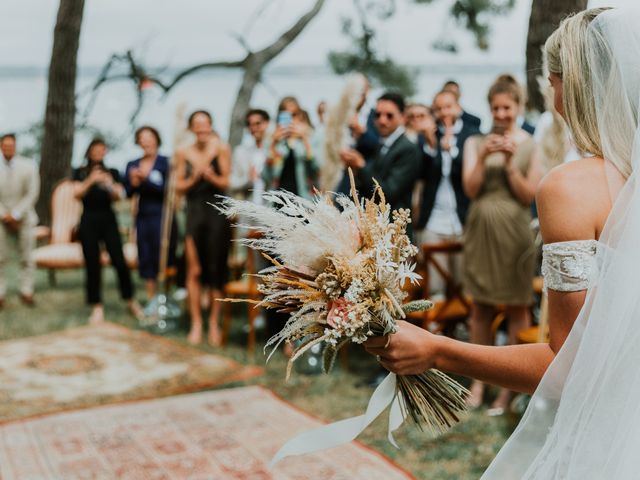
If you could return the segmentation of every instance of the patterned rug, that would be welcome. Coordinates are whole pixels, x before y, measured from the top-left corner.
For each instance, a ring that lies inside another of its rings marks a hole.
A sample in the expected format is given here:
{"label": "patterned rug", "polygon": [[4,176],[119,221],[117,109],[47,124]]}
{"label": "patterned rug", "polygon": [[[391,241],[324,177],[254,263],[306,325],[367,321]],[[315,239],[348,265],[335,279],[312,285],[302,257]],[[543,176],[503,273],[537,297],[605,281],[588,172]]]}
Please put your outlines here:
{"label": "patterned rug", "polygon": [[9,420],[75,408],[125,401],[159,397],[199,390],[230,382],[244,380],[261,374],[263,368],[243,365],[221,356],[206,354],[196,349],[185,347],[175,342],[140,331],[135,331],[109,323],[98,326],[89,326],[33,337],[0,343],[0,423]]}
{"label": "patterned rug", "polygon": [[354,442],[345,446],[310,455],[285,458],[270,472],[267,464],[279,447],[293,434],[321,424],[261,387],[253,386],[192,394],[163,399],[100,407],[58,414],[36,419],[15,421],[0,427],[0,477],[4,480],[31,479],[48,480],[104,479],[257,480],[404,480],[414,478],[379,454]]}

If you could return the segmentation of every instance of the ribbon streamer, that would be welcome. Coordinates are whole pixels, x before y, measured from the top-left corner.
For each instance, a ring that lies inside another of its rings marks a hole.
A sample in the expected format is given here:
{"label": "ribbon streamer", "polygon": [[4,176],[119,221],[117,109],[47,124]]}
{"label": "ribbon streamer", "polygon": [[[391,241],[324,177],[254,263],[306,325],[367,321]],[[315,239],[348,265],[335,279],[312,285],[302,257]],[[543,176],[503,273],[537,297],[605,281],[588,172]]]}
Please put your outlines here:
{"label": "ribbon streamer", "polygon": [[301,433],[289,440],[283,445],[270,462],[270,468],[287,456],[311,453],[330,448],[353,441],[363,431],[391,404],[389,419],[388,439],[395,447],[399,448],[391,433],[401,426],[406,416],[399,399],[396,394],[396,374],[390,373],[380,384],[373,393],[369,401],[365,414],[342,420]]}

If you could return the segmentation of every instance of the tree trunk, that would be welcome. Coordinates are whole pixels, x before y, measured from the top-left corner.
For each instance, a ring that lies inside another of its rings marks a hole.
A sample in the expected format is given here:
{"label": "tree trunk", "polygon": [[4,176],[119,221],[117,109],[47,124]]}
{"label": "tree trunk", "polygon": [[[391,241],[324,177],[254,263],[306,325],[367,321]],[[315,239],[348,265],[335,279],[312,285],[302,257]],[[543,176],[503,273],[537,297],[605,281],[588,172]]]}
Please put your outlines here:
{"label": "tree trunk", "polygon": [[241,142],[245,125],[245,116],[250,107],[251,98],[256,85],[259,83],[263,66],[259,63],[252,61],[245,66],[242,82],[233,107],[230,124],[229,139],[229,144],[234,147],[238,146]]}
{"label": "tree trunk", "polygon": [[234,148],[239,145],[242,139],[244,124],[244,117],[249,107],[255,87],[260,80],[261,74],[266,65],[276,57],[293,42],[311,21],[321,10],[326,0],[316,0],[311,9],[304,15],[298,19],[296,23],[281,35],[270,45],[257,52],[250,52],[241,64],[244,70],[243,79],[233,109],[230,123],[229,138],[230,147]]}
{"label": "tree trunk", "polygon": [[69,174],[72,159],[75,121],[75,91],[77,64],[77,58],[84,5],[84,0],[60,0],[56,24],[48,78],[48,92],[44,124],[44,133],[41,151],[40,173],[42,181],[37,210],[43,224],[50,224],[50,198],[55,184]]}
{"label": "tree trunk", "polygon": [[544,100],[540,91],[537,78],[542,75],[543,59],[542,49],[546,40],[557,27],[562,19],[570,14],[583,10],[587,7],[588,0],[533,0],[529,22],[526,51],[527,93],[528,98],[527,109],[541,112],[545,110]]}

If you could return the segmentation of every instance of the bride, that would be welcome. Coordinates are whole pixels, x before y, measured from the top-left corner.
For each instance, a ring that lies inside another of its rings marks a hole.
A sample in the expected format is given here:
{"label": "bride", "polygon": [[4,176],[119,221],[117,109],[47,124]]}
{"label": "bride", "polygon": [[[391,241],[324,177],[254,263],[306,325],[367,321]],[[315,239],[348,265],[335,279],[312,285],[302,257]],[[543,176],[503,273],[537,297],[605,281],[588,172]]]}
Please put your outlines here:
{"label": "bride", "polygon": [[519,425],[482,478],[487,479],[634,479],[640,476],[640,275],[640,189],[636,186],[640,156],[640,133],[638,122],[640,99],[640,15],[630,11],[600,8],[587,10],[565,20],[546,42],[545,50],[551,84],[555,92],[555,107],[570,126],[577,147],[587,155],[584,159],[555,168],[544,178],[536,197],[544,242],[543,273],[549,297],[550,342],[542,344],[495,347],[469,344],[438,336],[402,321],[398,334],[367,341],[366,350],[379,356],[384,367],[399,374],[415,374],[432,367],[523,392],[535,392]]}

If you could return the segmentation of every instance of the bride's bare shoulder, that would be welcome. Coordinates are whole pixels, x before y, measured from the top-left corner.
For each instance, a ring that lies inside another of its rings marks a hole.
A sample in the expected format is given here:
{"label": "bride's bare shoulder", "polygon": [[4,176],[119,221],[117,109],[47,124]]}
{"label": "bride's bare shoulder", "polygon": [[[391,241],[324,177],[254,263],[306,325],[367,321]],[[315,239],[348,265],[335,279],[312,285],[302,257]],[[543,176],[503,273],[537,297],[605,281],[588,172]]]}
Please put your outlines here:
{"label": "bride's bare shoulder", "polygon": [[589,157],[579,160],[561,165],[551,170],[540,182],[536,196],[536,202],[540,219],[541,231],[545,243],[561,241],[596,238],[602,223],[608,214],[609,194],[602,158]]}

